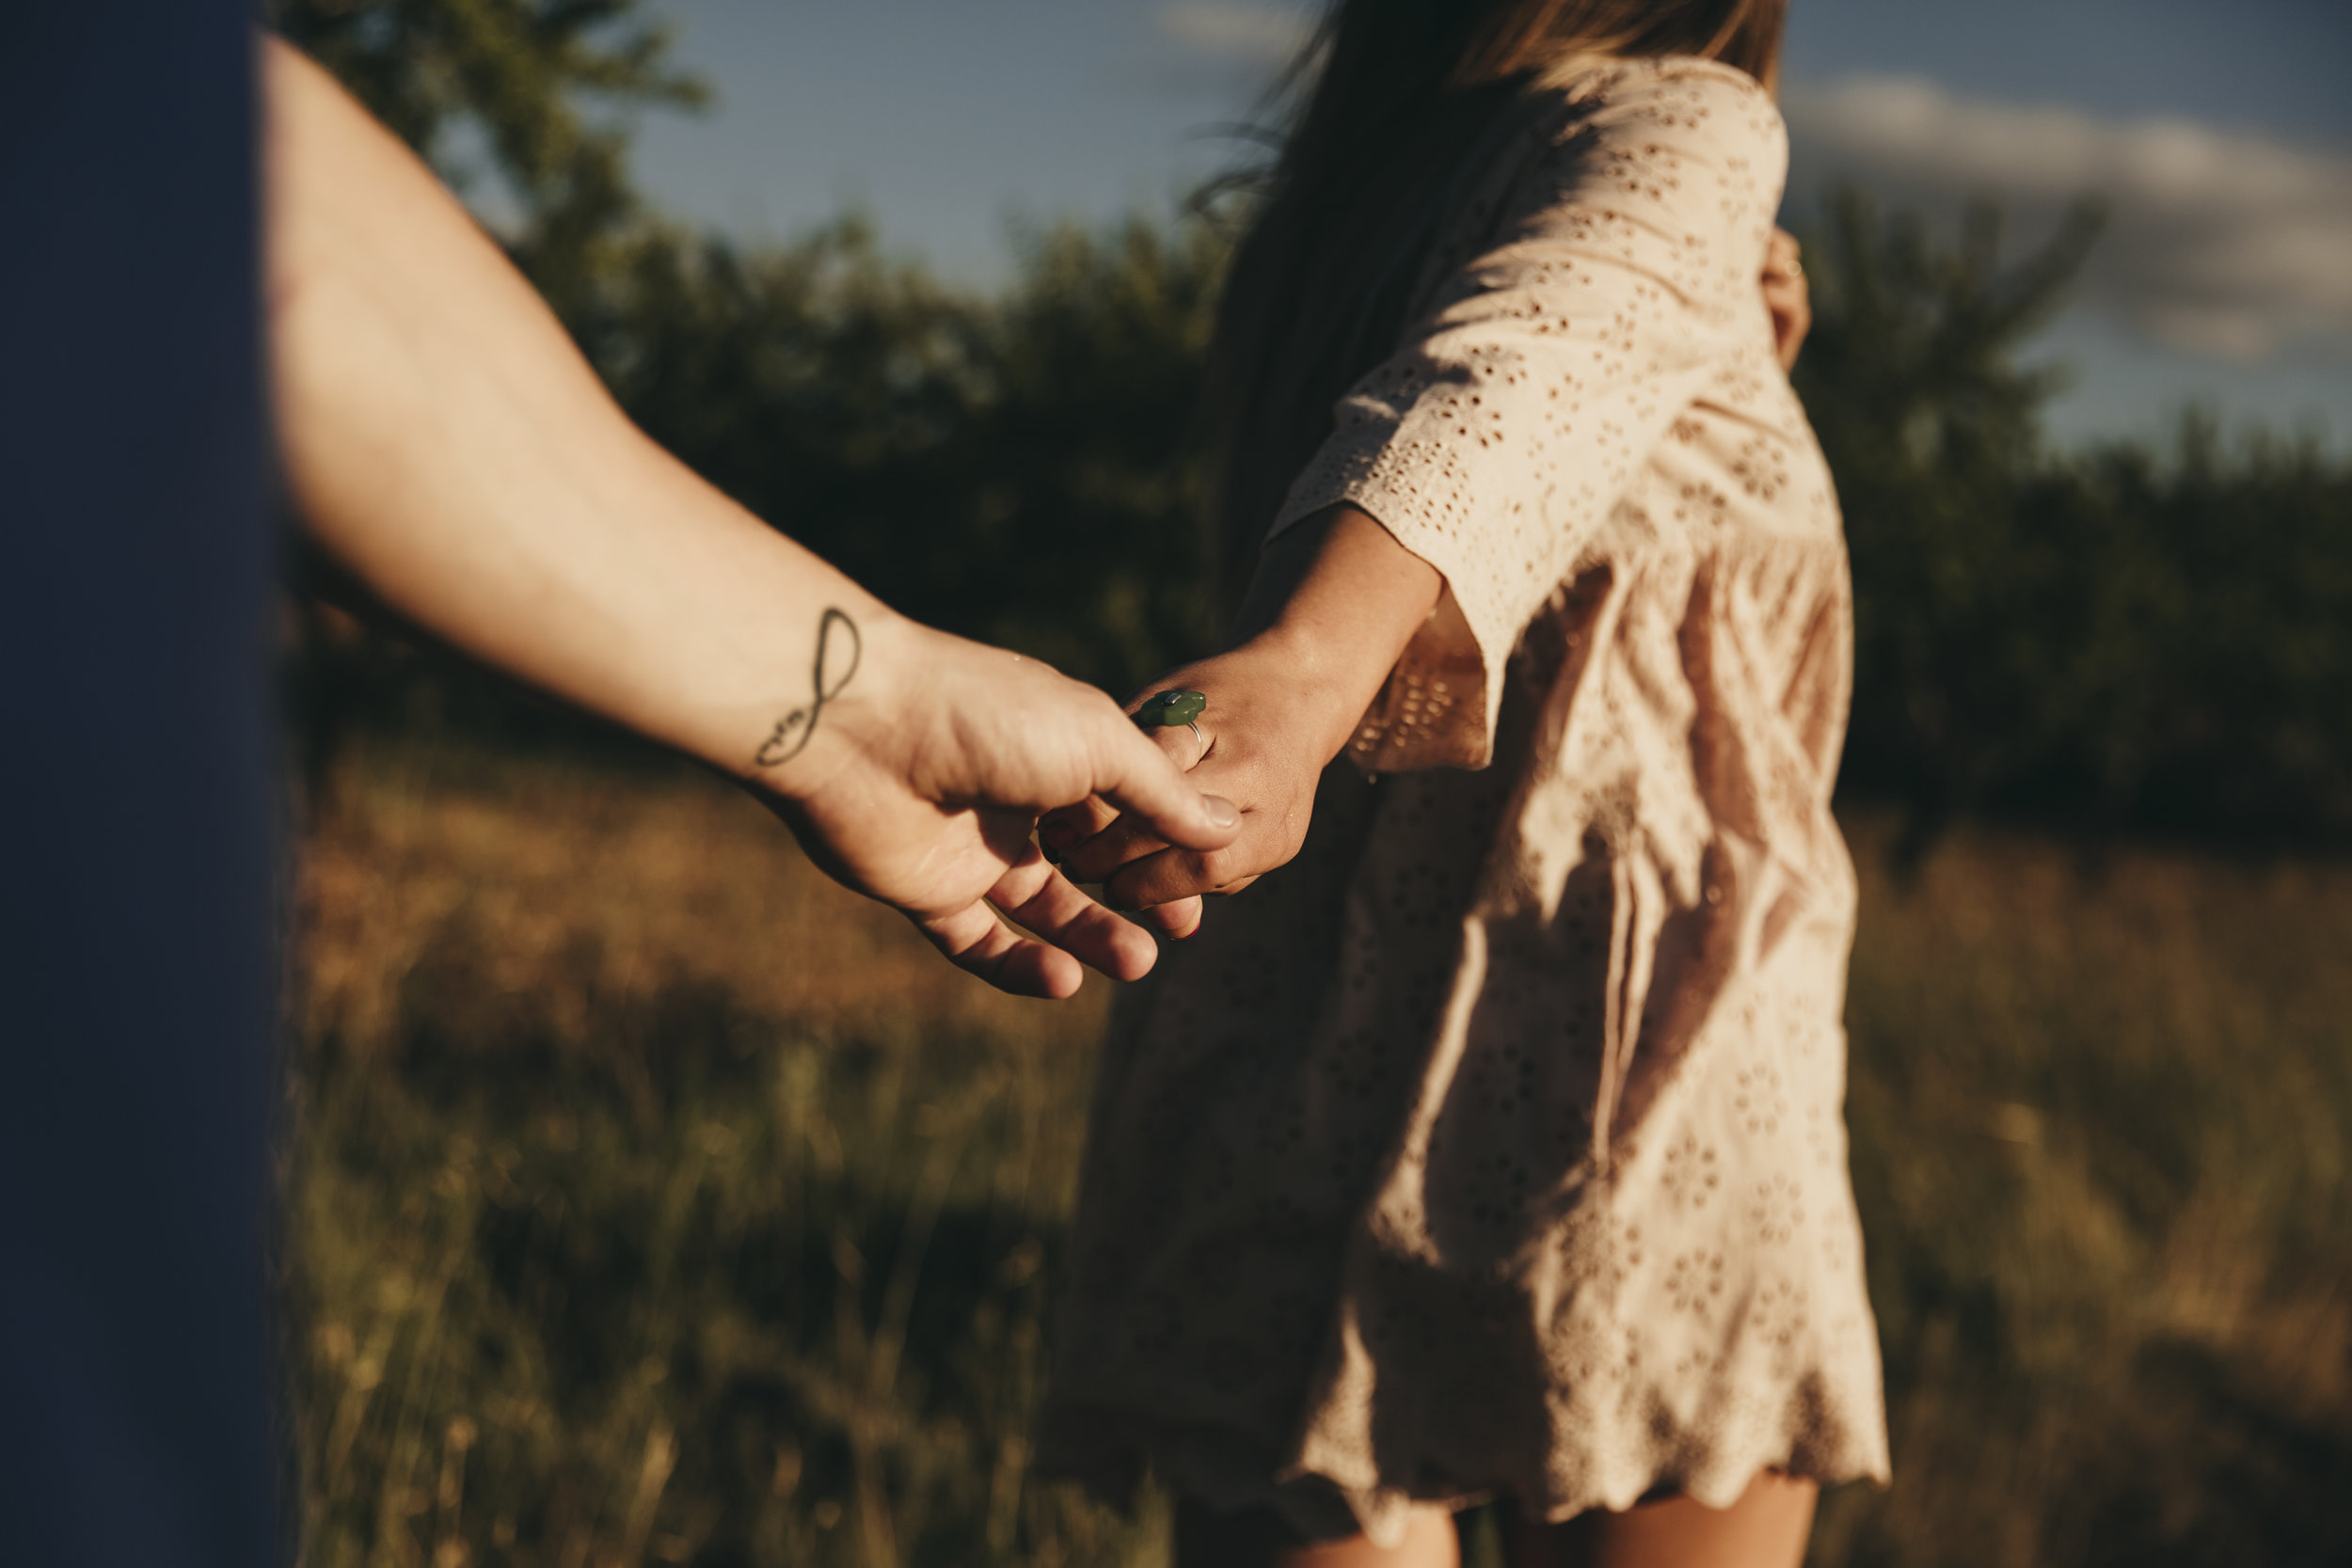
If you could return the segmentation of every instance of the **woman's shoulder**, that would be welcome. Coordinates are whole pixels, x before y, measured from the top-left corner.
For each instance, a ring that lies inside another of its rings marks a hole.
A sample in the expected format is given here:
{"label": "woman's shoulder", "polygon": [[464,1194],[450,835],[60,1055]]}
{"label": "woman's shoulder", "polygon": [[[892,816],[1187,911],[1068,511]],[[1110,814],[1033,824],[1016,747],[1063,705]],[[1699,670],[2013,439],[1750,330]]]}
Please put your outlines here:
{"label": "woman's shoulder", "polygon": [[1686,55],[1628,59],[1587,55],[1568,57],[1541,73],[1533,84],[1533,95],[1562,110],[1561,135],[1621,129],[1659,137],[1685,147],[1723,146],[1786,158],[1787,128],[1772,96],[1748,73],[1717,60]]}
{"label": "woman's shoulder", "polygon": [[1604,198],[1615,207],[1669,211],[1684,222],[1702,211],[1744,228],[1759,213],[1768,220],[1780,205],[1788,166],[1788,132],[1772,98],[1755,79],[1734,67],[1693,55],[1629,59],[1586,56],[1561,61],[1531,84],[1523,103],[1533,115],[1520,122],[1533,136],[1513,184],[1520,194],[1513,203],[1581,206]]}

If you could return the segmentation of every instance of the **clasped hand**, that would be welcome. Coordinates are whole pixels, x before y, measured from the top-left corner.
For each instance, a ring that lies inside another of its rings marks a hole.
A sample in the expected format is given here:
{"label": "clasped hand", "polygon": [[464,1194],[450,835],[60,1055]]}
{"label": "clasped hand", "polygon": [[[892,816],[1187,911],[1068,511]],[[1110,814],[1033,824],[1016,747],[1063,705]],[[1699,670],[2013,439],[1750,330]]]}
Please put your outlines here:
{"label": "clasped hand", "polygon": [[1063,998],[1078,989],[1080,962],[1124,980],[1150,969],[1156,951],[1147,933],[1099,906],[1047,863],[1029,837],[1041,811],[1071,801],[1112,801],[1145,830],[1207,847],[1232,839],[1237,816],[1229,802],[1200,798],[1167,768],[1107,697],[1039,663],[882,615],[866,632],[871,684],[862,678],[824,709],[823,727],[808,758],[797,759],[769,798],[819,865],[847,886],[900,909],[950,960],[1009,992]]}
{"label": "clasped hand", "polygon": [[[1365,513],[1339,504],[1286,531],[1269,545],[1242,617],[1246,637],[1232,652],[1173,670],[1126,704],[1131,715],[1153,691],[1197,689],[1208,698],[1198,738],[1188,726],[1156,730],[1155,741],[1199,789],[1236,803],[1243,816],[1240,835],[1223,848],[1203,851],[1170,845],[1134,814],[1122,815],[1099,798],[1049,814],[1039,827],[1040,843],[1073,880],[1103,882],[1105,900],[1115,907],[1148,911],[1152,922],[1173,936],[1189,936],[1201,921],[1202,895],[1234,893],[1295,857],[1304,842],[1321,773],[1340,750],[1395,659],[1437,601],[1441,585],[1436,571],[1403,549]],[[1780,364],[1792,366],[1810,325],[1809,296],[1795,238],[1776,229],[1768,246],[1759,285]]]}
{"label": "clasped hand", "polygon": [[1164,689],[1199,689],[1209,699],[1198,729],[1177,726],[1150,732],[1157,744],[1198,789],[1234,802],[1242,812],[1242,831],[1230,846],[1206,851],[1169,845],[1134,814],[1120,813],[1098,798],[1048,815],[1040,827],[1040,841],[1075,881],[1103,883],[1104,900],[1116,908],[1145,911],[1152,923],[1174,937],[1189,936],[1201,923],[1202,895],[1234,893],[1295,857],[1305,839],[1319,777],[1330,754],[1321,750],[1328,721],[1310,697],[1303,700],[1274,650],[1254,644],[1175,670],[1129,700],[1130,713],[1152,694]]}

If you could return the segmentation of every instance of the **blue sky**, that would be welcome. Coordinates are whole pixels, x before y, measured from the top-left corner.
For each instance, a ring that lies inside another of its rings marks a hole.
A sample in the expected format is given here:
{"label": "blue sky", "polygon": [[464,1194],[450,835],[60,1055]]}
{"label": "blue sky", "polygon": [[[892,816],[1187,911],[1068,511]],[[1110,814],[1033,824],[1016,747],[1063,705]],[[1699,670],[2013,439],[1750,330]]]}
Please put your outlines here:
{"label": "blue sky", "polygon": [[[2183,404],[2202,401],[2233,420],[2319,428],[2340,451],[2352,443],[2352,0],[1793,0],[1787,71],[1795,149],[1791,207],[1838,175],[1943,212],[1975,190],[2004,196],[2027,237],[2078,188],[2105,190],[2116,217],[2075,307],[2039,349],[2074,363],[2078,381],[2052,412],[2059,436],[2161,431]],[[676,27],[675,58],[716,87],[717,103],[701,116],[647,115],[639,126],[636,170],[652,198],[672,214],[755,241],[793,237],[853,204],[872,214],[891,249],[983,287],[1007,276],[1019,223],[1166,209],[1178,194],[1232,155],[1215,127],[1246,115],[1313,5],[1276,0],[656,0]]]}

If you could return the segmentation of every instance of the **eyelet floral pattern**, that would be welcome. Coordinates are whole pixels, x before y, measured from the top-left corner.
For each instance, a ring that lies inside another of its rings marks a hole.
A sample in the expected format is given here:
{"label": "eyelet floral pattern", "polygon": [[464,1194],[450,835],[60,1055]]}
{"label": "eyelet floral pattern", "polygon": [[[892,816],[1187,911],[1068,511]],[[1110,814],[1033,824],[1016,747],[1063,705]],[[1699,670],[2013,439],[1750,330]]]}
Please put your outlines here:
{"label": "eyelet floral pattern", "polygon": [[1532,101],[1526,135],[1482,175],[1430,260],[1418,326],[1337,405],[1333,434],[1299,478],[1274,529],[1350,501],[1441,570],[1448,591],[1325,781],[1300,857],[1226,905],[1123,1000],[1103,1064],[1041,1454],[1043,1465],[1122,1492],[1145,1467],[1217,1506],[1275,1505],[1309,1532],[1395,1539],[1408,1503],[1504,1493],[1551,1518],[1673,1491],[1724,1506],[1766,1466],[1828,1481],[1887,1475],[1879,1359],[1844,1149],[1842,1008],[1855,884],[1829,804],[1851,684],[1851,597],[1841,529],[1826,467],[1774,355],[1757,280],[1787,161],[1780,117],[1752,80],[1712,62],[1677,60],[1564,67]]}

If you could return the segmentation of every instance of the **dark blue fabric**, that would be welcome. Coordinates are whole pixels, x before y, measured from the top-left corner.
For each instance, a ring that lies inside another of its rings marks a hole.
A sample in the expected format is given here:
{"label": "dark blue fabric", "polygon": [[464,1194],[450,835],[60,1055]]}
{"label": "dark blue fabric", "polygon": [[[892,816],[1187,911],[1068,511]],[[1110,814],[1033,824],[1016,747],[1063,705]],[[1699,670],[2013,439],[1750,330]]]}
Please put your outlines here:
{"label": "dark blue fabric", "polygon": [[0,830],[7,847],[0,875],[0,1560],[48,1568],[254,1568],[276,1554],[263,1251],[271,1034],[267,502],[259,331],[253,34],[243,0],[19,0],[0,8]]}

